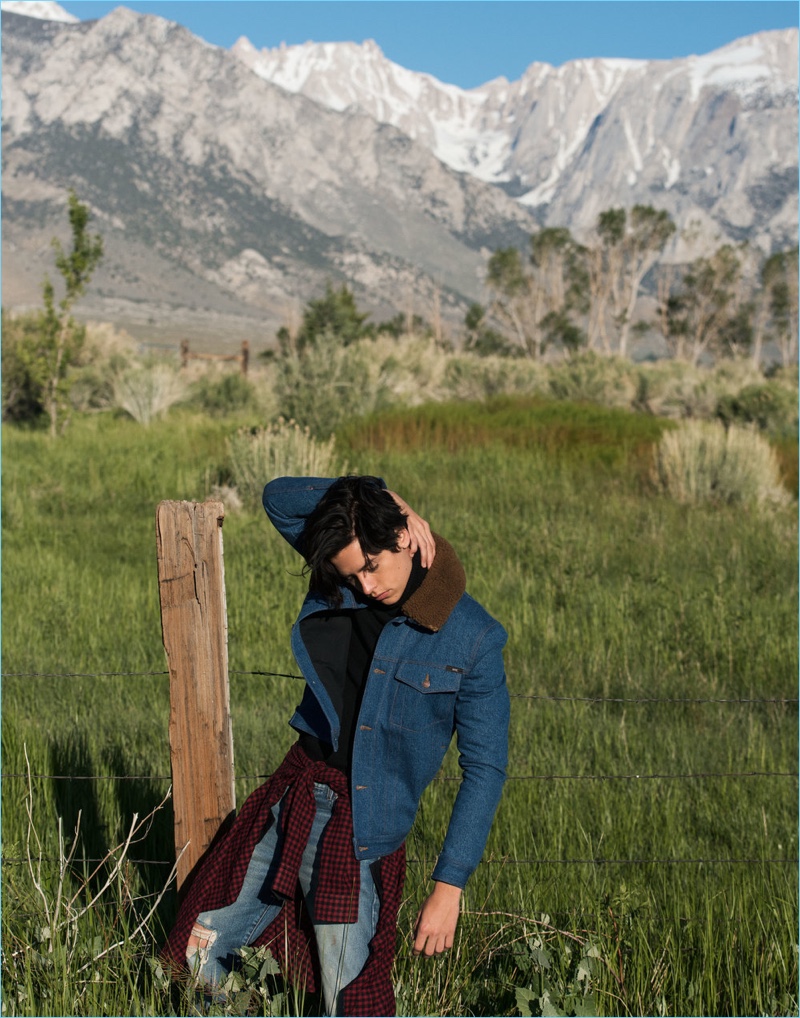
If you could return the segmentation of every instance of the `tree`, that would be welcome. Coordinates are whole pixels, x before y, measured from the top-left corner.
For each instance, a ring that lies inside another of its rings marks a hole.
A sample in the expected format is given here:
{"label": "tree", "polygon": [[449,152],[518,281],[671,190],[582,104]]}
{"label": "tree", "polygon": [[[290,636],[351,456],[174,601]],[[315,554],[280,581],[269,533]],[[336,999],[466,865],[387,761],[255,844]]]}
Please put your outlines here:
{"label": "tree", "polygon": [[771,332],[778,345],[783,365],[787,366],[797,360],[798,352],[798,246],[789,250],[776,253],[767,259],[762,269],[761,279],[764,290],[768,297],[768,303],[772,327]]}
{"label": "tree", "polygon": [[43,286],[45,310],[42,321],[44,344],[48,366],[45,399],[45,405],[50,418],[50,433],[54,438],[57,433],[57,421],[67,368],[79,349],[84,335],[83,330],[76,326],[71,316],[71,308],[84,291],[103,254],[103,241],[99,235],[88,235],[87,227],[90,216],[88,207],[79,201],[74,190],[70,190],[68,200],[68,213],[72,237],[72,248],[68,253],[64,251],[59,240],[53,237],[52,245],[56,253],[56,266],[64,281],[65,293],[56,310],[53,286],[47,276]]}
{"label": "tree", "polygon": [[529,267],[524,265],[520,251],[513,247],[495,251],[489,261],[486,282],[492,294],[490,309],[493,316],[513,333],[520,349],[531,357],[539,358],[551,342],[562,342],[570,349],[584,340],[583,334],[571,319],[572,312],[585,310],[585,271],[582,266],[579,247],[566,228],[546,228],[531,237]]}
{"label": "tree", "polygon": [[71,190],[68,197],[68,214],[72,237],[72,248],[66,252],[56,237],[51,241],[56,255],[56,266],[64,282],[64,296],[56,306],[54,286],[47,275],[43,283],[44,310],[37,315],[33,328],[30,321],[11,332],[9,355],[4,354],[4,374],[8,367],[12,377],[12,387],[4,386],[4,416],[13,419],[29,419],[42,410],[49,416],[51,437],[57,435],[59,414],[68,393],[67,371],[81,349],[86,330],[72,319],[71,310],[75,302],[83,293],[103,254],[102,237],[86,232],[90,214],[88,208],[79,201],[75,192]]}
{"label": "tree", "polygon": [[531,282],[524,269],[520,251],[514,247],[496,250],[490,257],[487,269],[486,283],[492,295],[490,311],[497,319],[500,324],[512,332],[520,349],[527,353],[531,352],[532,335],[536,323],[532,320],[531,292]]}
{"label": "tree", "polygon": [[474,352],[479,356],[502,355],[513,355],[518,352],[518,348],[513,347],[502,334],[488,325],[486,319],[486,309],[478,303],[474,302],[469,307],[464,317],[465,333],[465,348]]}
{"label": "tree", "polygon": [[358,339],[373,334],[373,327],[364,325],[369,315],[358,310],[354,294],[344,283],[337,291],[328,281],[325,296],[309,302],[304,310],[302,323],[293,343],[289,330],[283,326],[277,334],[282,353],[286,354],[294,352],[299,353],[319,336],[325,333],[336,339],[345,347]]}
{"label": "tree", "polygon": [[[741,263],[732,245],[723,245],[712,256],[695,259],[684,274],[680,290],[669,298],[668,306],[670,345],[673,356],[681,359],[685,356],[695,366],[704,353],[725,353],[752,341],[752,326],[742,322],[743,306],[740,290]],[[745,306],[744,313],[749,314]]]}
{"label": "tree", "polygon": [[652,267],[675,230],[675,224],[665,210],[653,209],[652,205],[635,205],[628,216],[626,209],[608,209],[597,217],[596,232],[602,247],[588,258],[588,277],[591,296],[597,303],[589,316],[589,345],[594,346],[601,340],[606,353],[612,352],[606,325],[607,307],[611,306],[611,314],[619,331],[618,352],[623,356],[627,355],[634,310],[642,281]]}

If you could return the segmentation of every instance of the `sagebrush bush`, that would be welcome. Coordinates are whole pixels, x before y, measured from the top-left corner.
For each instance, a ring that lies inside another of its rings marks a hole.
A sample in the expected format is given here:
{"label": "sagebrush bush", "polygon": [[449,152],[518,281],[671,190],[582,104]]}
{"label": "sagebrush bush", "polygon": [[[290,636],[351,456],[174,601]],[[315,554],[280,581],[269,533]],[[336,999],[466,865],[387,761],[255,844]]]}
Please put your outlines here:
{"label": "sagebrush bush", "polygon": [[115,405],[126,412],[139,423],[145,426],[184,398],[186,391],[186,383],[174,367],[164,362],[155,362],[130,369],[115,379],[113,385],[113,394]]}
{"label": "sagebrush bush", "polygon": [[764,378],[751,361],[724,361],[710,369],[691,365],[679,360],[664,360],[650,366],[639,365],[639,369],[646,391],[648,410],[660,416],[709,420],[714,419],[720,399],[734,395],[748,385],[763,384]]}
{"label": "sagebrush bush", "polygon": [[231,479],[245,507],[259,506],[264,485],[273,478],[286,475],[307,476],[334,476],[345,470],[336,470],[335,438],[333,434],[325,441],[314,439],[308,426],[302,427],[294,420],[281,419],[265,428],[239,429],[228,441],[228,455]]}
{"label": "sagebrush bush", "polygon": [[377,396],[375,409],[390,406],[416,406],[428,402],[436,402],[442,400],[445,389],[443,383],[451,355],[442,350],[431,337],[406,334],[397,339],[384,335],[373,341],[362,341],[361,348],[370,366],[371,375]]}
{"label": "sagebrush bush", "polygon": [[328,437],[344,420],[373,411],[378,403],[379,386],[375,379],[374,365],[362,341],[345,347],[333,333],[325,332],[309,341],[300,353],[283,356],[277,363],[274,387],[280,413],[299,422],[317,437]]}
{"label": "sagebrush bush", "polygon": [[603,356],[591,351],[585,351],[552,364],[549,369],[549,390],[556,398],[581,402],[590,402],[608,406],[631,406],[637,390],[637,380],[634,365],[627,358]]}
{"label": "sagebrush bush", "polygon": [[781,483],[777,456],[767,440],[755,430],[731,426],[726,430],[721,423],[689,420],[676,429],[664,433],[656,449],[653,474],[657,487],[678,502],[692,504],[707,502],[752,504],[765,506],[786,504],[790,497]]}
{"label": "sagebrush bush", "polygon": [[477,356],[471,353],[450,356],[447,362],[443,380],[446,397],[464,400],[482,400],[501,395],[538,395],[547,393],[547,368],[541,362],[529,359],[494,356]]}

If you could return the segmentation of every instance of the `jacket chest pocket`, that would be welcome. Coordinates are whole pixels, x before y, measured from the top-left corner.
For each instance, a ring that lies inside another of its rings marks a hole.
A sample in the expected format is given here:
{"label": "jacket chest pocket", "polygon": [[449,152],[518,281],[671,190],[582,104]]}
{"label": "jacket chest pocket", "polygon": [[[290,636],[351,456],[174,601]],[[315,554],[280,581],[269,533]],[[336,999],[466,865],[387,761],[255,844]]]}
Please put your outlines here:
{"label": "jacket chest pocket", "polygon": [[461,672],[440,667],[423,665],[401,665],[395,676],[390,718],[390,725],[411,731],[420,731],[437,725],[448,726],[448,735],[453,725],[455,702],[461,679]]}

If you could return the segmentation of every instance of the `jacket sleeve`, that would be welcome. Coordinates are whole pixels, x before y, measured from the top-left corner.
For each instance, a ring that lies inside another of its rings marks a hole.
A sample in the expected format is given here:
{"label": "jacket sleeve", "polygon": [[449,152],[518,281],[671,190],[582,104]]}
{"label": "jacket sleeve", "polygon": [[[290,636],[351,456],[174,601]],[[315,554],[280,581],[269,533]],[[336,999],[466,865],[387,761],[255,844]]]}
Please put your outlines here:
{"label": "jacket sleeve", "polygon": [[462,779],[455,801],[443,847],[432,875],[433,879],[463,887],[480,861],[502,792],[508,756],[508,734],[510,706],[502,654],[507,637],[504,628],[494,620],[480,641],[473,666],[463,678],[457,698],[455,725]]}
{"label": "jacket sleeve", "polygon": [[262,497],[262,503],[271,522],[288,543],[297,551],[306,520],[333,482],[334,478],[292,477],[275,478],[265,486]]}

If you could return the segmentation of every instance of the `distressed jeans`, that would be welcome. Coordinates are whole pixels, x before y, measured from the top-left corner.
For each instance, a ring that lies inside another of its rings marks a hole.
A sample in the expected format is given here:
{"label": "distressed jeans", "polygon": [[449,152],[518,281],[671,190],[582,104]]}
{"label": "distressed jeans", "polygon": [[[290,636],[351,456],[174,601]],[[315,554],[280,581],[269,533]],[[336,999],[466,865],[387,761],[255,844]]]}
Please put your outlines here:
{"label": "distressed jeans", "polygon": [[[361,971],[368,958],[370,943],[376,932],[380,905],[378,893],[371,873],[371,861],[360,860],[360,887],[357,922],[348,924],[317,923],[314,918],[314,902],[318,878],[317,854],[322,833],[331,816],[337,796],[327,785],[314,783],[316,813],[299,871],[299,882],[314,930],[327,1016],[341,1015],[341,992]],[[210,931],[207,948],[187,948],[187,960],[190,968],[214,999],[221,1002],[222,996],[213,992],[213,988],[222,984],[235,965],[240,947],[252,944],[280,912],[284,902],[269,891],[274,871],[277,867],[278,820],[283,801],[272,807],[274,822],[254,850],[238,897],[231,905],[198,914],[196,923]]]}

